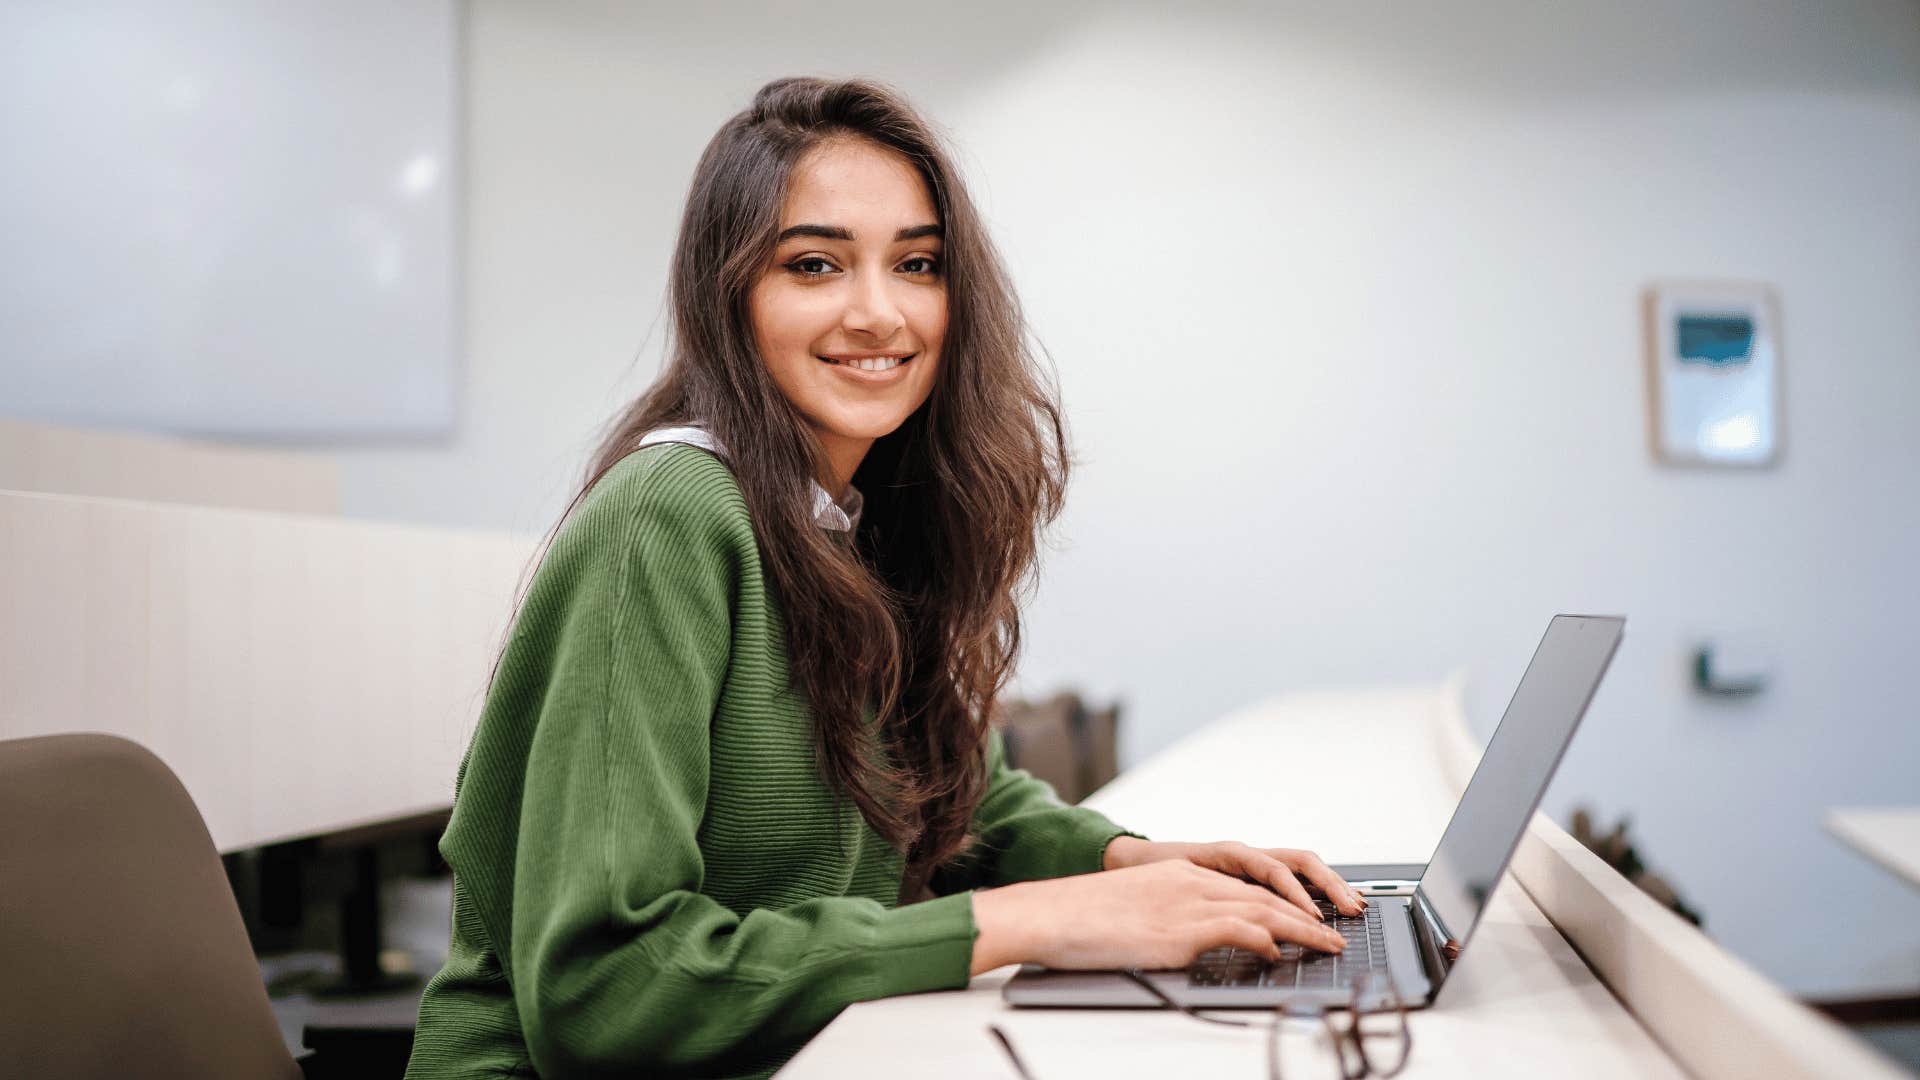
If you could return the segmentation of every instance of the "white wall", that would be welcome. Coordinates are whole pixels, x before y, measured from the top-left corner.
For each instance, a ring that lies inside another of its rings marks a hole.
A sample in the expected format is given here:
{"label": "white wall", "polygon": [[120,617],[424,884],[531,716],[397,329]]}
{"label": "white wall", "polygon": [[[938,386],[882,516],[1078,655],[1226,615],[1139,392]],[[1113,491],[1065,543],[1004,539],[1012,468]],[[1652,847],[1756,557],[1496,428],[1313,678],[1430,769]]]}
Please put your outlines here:
{"label": "white wall", "polygon": [[[877,3],[710,13],[617,6],[474,4],[469,42],[468,378],[452,444],[340,453],[350,513],[538,531],[562,508],[598,425],[654,375],[668,250],[690,171],[705,140],[765,79],[785,73],[872,74],[895,81],[952,132],[1060,375],[1081,461],[1060,538],[1031,611],[1026,687],[1072,683],[1126,700],[1127,757],[1138,759],[1233,706],[1285,689],[1411,683],[1471,669],[1475,724],[1490,731],[1548,616],[1559,610],[1627,613],[1630,635],[1548,802],[1632,813],[1642,850],[1708,915],[1708,930],[1797,993],[1841,996],[1920,985],[1920,899],[1822,833],[1825,806],[1920,801],[1920,729],[1912,684],[1920,525],[1920,364],[1920,4],[1401,4],[1360,13],[1325,4],[1183,7],[972,6],[953,26]],[[1637,291],[1664,276],[1768,280],[1782,295],[1787,396],[1784,463],[1765,472],[1670,471],[1649,460]],[[1686,652],[1697,635],[1741,635],[1776,658],[1775,687],[1744,705],[1703,701],[1686,688]],[[1290,768],[1359,767],[1360,763],[1269,762],[1279,800]]]}

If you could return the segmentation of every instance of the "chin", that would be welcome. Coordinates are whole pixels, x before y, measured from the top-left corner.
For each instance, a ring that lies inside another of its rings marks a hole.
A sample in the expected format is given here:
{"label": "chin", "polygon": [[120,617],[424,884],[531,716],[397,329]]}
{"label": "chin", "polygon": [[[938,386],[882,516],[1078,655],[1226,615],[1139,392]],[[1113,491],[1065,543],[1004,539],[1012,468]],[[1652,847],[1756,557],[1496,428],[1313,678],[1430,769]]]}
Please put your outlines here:
{"label": "chin", "polygon": [[871,440],[883,437],[896,431],[911,414],[913,410],[883,412],[863,411],[848,413],[836,413],[824,418],[826,422],[820,425],[826,431],[841,438]]}
{"label": "chin", "polygon": [[864,407],[830,409],[821,419],[820,427],[842,438],[880,438],[897,430],[915,410],[902,404],[884,405],[874,402]]}

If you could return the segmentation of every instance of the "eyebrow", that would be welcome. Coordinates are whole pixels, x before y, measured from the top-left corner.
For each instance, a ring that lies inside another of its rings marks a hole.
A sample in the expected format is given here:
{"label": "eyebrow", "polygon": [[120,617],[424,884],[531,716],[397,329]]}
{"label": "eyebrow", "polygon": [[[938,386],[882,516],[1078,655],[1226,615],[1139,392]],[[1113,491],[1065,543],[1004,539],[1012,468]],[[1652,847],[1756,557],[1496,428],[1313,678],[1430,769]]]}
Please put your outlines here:
{"label": "eyebrow", "polygon": [[[844,227],[812,224],[799,224],[783,230],[776,239],[776,245],[797,237],[813,237],[851,242],[855,239],[853,233]],[[937,224],[924,224],[898,230],[893,238],[895,242],[927,237],[943,238],[943,228]]]}

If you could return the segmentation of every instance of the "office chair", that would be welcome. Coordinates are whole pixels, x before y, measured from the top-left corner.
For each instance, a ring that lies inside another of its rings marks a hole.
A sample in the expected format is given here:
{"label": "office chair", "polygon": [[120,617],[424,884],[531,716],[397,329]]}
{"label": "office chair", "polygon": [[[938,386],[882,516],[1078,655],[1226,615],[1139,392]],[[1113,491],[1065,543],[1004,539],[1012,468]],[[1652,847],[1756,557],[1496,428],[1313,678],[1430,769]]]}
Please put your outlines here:
{"label": "office chair", "polygon": [[304,1070],[284,1046],[239,910],[206,826],[187,792],[164,762],[133,741],[102,734],[74,734],[0,741],[0,1044],[6,1074],[50,1080],[90,1080],[97,1077],[298,1079]]}
{"label": "office chair", "polygon": [[1008,698],[998,704],[1007,764],[1023,769],[1049,784],[1063,801],[1076,804],[1118,775],[1117,750],[1118,703],[1099,710],[1089,709],[1076,692],[1064,691],[1041,703]]}

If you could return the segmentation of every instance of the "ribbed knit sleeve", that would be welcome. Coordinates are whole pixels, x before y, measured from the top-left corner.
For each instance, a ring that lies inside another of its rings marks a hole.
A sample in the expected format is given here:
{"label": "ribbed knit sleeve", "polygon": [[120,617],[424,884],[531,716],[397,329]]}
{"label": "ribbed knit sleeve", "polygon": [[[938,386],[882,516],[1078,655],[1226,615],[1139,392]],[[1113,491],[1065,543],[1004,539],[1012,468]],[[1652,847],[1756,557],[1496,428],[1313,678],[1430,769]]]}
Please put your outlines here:
{"label": "ribbed knit sleeve", "polygon": [[1091,872],[1102,870],[1105,848],[1117,835],[1137,836],[1094,810],[1063,804],[1050,785],[1024,770],[1007,767],[1002,735],[997,728],[990,733],[988,752],[989,787],[972,820],[977,842],[968,853],[935,876],[931,885],[941,893]]}
{"label": "ribbed knit sleeve", "polygon": [[543,1077],[749,1072],[813,1035],[849,1002],[967,984],[974,932],[970,895],[961,894],[898,908],[860,897],[827,896],[776,909],[732,910],[701,892],[705,875],[700,834],[708,801],[710,733],[732,650],[730,614],[753,543],[742,514],[715,510],[738,495],[725,471],[699,450],[664,448],[634,455],[598,486],[542,570],[541,621],[517,627],[491,699],[538,702],[529,717],[482,716],[443,851],[478,911],[508,979],[531,1063]]}

